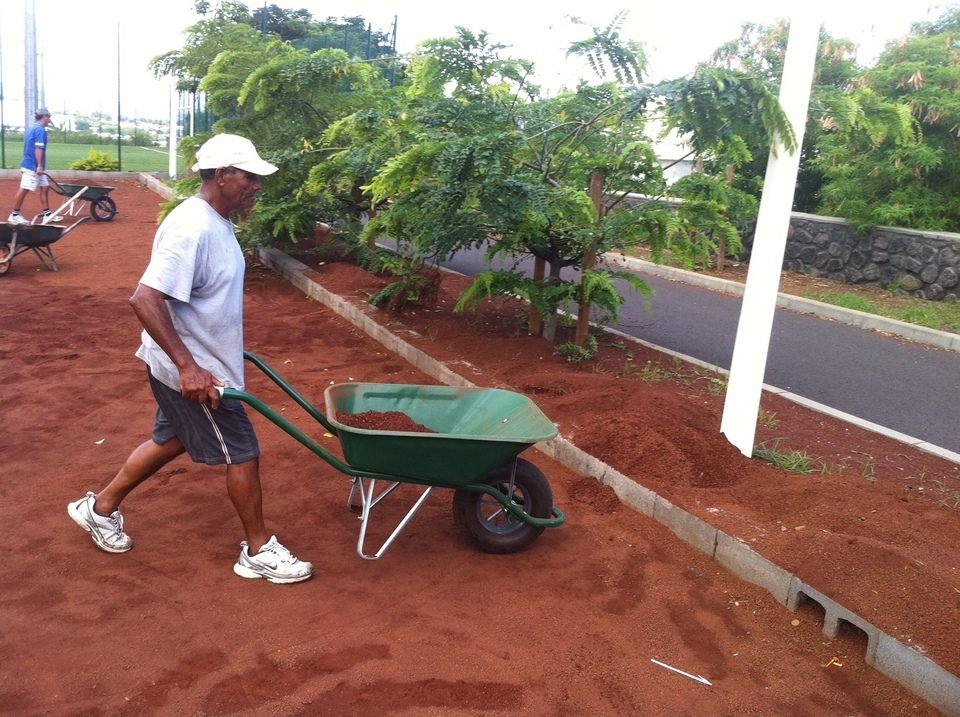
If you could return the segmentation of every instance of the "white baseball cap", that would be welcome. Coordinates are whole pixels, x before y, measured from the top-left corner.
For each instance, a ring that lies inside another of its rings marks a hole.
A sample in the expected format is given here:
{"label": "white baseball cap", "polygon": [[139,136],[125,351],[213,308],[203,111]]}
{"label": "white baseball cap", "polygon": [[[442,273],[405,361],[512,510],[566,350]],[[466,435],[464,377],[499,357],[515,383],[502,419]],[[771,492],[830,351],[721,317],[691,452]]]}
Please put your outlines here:
{"label": "white baseball cap", "polygon": [[252,142],[246,138],[231,134],[219,134],[214,136],[202,145],[197,152],[197,161],[191,169],[195,172],[202,169],[214,169],[222,167],[233,167],[262,176],[276,172],[278,168],[261,158]]}

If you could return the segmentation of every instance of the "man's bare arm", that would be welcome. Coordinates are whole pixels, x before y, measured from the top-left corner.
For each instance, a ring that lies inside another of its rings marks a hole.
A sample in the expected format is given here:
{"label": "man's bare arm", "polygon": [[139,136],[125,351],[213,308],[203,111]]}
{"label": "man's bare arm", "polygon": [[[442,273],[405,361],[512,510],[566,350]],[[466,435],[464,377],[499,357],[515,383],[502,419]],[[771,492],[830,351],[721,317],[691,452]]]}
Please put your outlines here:
{"label": "man's bare arm", "polygon": [[223,384],[205,369],[199,366],[175,329],[166,304],[168,296],[157,290],[139,283],[129,302],[144,328],[179,369],[181,394],[187,399],[203,403],[209,400],[214,409],[219,405],[219,395],[214,387]]}

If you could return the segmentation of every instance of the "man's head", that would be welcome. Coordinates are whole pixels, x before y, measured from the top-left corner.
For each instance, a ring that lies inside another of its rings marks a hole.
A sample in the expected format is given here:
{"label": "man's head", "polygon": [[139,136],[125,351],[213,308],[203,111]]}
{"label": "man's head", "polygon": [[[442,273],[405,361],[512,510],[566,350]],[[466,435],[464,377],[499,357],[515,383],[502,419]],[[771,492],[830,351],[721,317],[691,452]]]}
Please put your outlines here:
{"label": "man's head", "polygon": [[35,120],[45,125],[51,121],[51,115],[49,110],[44,107],[39,107],[35,112]]}
{"label": "man's head", "polygon": [[236,135],[220,134],[213,137],[201,146],[197,153],[197,160],[192,169],[199,172],[203,185],[200,195],[224,217],[237,213],[245,214],[253,208],[256,193],[262,188],[260,177],[277,172],[277,167],[263,160],[250,140]]}

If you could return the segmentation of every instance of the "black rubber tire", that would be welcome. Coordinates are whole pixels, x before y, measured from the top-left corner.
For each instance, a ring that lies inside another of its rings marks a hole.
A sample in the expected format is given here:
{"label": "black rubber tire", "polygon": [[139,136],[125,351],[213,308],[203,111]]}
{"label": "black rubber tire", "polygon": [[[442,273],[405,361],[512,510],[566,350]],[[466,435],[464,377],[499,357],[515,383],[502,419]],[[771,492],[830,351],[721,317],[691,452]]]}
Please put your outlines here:
{"label": "black rubber tire", "polygon": [[[10,249],[10,245],[6,244],[0,244],[0,261],[5,262],[0,264],[0,276],[4,275],[8,272],[12,265],[12,259],[10,256],[11,251]],[[6,261],[7,259],[11,259],[10,261]]]}
{"label": "black rubber tire", "polygon": [[[544,528],[531,525],[512,515],[494,498],[486,494],[456,489],[453,500],[454,521],[468,543],[482,551],[493,554],[507,554],[519,552],[527,548],[540,536]],[[552,490],[544,474],[533,464],[523,459],[517,459],[513,500],[531,516],[537,518],[548,518],[552,517],[553,503]],[[487,473],[477,482],[496,487],[504,494],[508,493],[513,465],[512,460]]]}
{"label": "black rubber tire", "polygon": [[93,218],[97,221],[111,221],[117,213],[116,203],[110,197],[105,196],[92,202],[90,206],[90,211]]}

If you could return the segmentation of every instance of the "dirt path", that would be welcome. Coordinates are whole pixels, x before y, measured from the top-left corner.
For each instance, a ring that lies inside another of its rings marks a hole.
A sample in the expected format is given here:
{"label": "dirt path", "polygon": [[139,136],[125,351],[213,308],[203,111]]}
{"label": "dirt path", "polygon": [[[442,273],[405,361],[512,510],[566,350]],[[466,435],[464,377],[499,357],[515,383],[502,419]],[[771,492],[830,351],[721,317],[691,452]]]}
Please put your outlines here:
{"label": "dirt path", "polygon": [[[84,223],[54,246],[60,271],[49,272],[30,254],[19,256],[0,284],[0,518],[8,529],[5,578],[0,589],[0,714],[23,715],[629,715],[935,715],[937,711],[863,663],[863,643],[852,635],[826,640],[816,611],[789,613],[766,592],[734,578],[658,524],[620,506],[613,493],[590,477],[577,476],[533,450],[525,455],[546,473],[568,521],[519,555],[491,556],[469,548],[452,523],[449,493],[437,492],[383,559],[369,563],[356,556],[357,518],[346,506],[349,481],[256,414],[262,448],[266,514],[282,541],[318,568],[314,580],[289,587],[239,579],[231,571],[242,535],[219,470],[179,460],[133,494],[124,506],[125,525],[137,545],[128,555],[103,554],[66,516],[65,503],[102,486],[150,428],[153,408],[141,363],[133,357],[140,329],[126,302],[148,258],[158,199],[143,187],[123,183],[113,194],[121,213],[112,223]],[[319,402],[326,385],[349,381],[429,383],[433,382],[268,271],[252,270],[247,277],[246,346],[265,357],[303,393]],[[497,343],[504,373],[483,378],[488,386],[506,380],[541,398],[567,436],[587,435],[585,407],[570,402],[577,379],[517,374],[530,341]],[[653,398],[644,420],[664,431],[679,424],[694,441],[706,402],[680,387]],[[335,449],[334,440],[251,370],[248,385]],[[612,439],[622,430],[621,386],[592,392],[612,413],[597,429]],[[928,594],[916,607],[940,615],[944,631],[955,630],[956,596]],[[720,483],[747,467],[716,455]],[[691,443],[689,456],[674,451],[661,459],[688,466],[701,449]],[[651,658],[707,679],[710,687],[656,665]],[[796,536],[798,506],[784,505],[784,522]],[[0,194],[12,197],[14,184],[0,181]],[[579,381],[594,382],[604,375],[581,372]],[[399,512],[384,502],[385,522]],[[543,364],[562,363],[545,352]]]}

